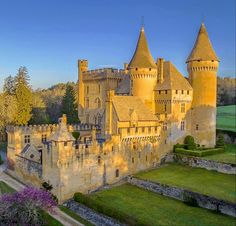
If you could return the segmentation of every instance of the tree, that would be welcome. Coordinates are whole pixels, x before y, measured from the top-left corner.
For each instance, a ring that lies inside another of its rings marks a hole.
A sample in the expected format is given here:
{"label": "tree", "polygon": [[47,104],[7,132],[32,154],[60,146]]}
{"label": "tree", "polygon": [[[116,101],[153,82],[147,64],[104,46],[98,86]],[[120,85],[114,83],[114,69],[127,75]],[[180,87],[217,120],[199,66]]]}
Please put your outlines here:
{"label": "tree", "polygon": [[46,112],[46,106],[39,92],[34,92],[32,96],[32,116],[29,122],[31,124],[48,124],[50,121],[49,116]]}
{"label": "tree", "polygon": [[15,79],[14,77],[10,75],[10,76],[7,77],[4,81],[3,92],[8,95],[14,95],[15,93]]}
{"label": "tree", "polygon": [[30,119],[31,118],[32,104],[32,93],[31,89],[29,85],[29,78],[28,73],[26,67],[20,67],[18,71],[18,73],[15,79],[16,87],[15,92],[17,104],[17,113],[15,119],[15,123],[18,125],[26,125]]}
{"label": "tree", "polygon": [[46,225],[47,223],[44,219],[43,215],[43,211],[48,211],[53,212],[54,208],[57,204],[50,193],[42,189],[38,189],[33,187],[25,187],[22,191],[11,194],[3,194],[0,198],[0,224],[3,225]]}
{"label": "tree", "polygon": [[62,103],[62,114],[66,114],[67,116],[68,123],[78,123],[79,120],[78,119],[77,106],[76,101],[74,88],[69,84],[67,84],[65,95],[63,96]]}

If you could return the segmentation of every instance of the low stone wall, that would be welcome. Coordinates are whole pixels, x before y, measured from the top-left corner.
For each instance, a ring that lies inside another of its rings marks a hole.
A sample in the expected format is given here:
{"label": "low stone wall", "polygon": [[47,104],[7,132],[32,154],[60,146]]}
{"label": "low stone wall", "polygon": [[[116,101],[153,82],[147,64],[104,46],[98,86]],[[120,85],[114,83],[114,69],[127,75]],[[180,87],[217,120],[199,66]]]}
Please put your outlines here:
{"label": "low stone wall", "polygon": [[178,154],[173,154],[173,161],[182,164],[186,164],[192,167],[204,168],[205,169],[210,170],[214,170],[222,173],[229,174],[236,174],[236,164],[224,163],[219,162],[211,160],[209,160],[197,157],[191,156],[182,155]]}
{"label": "low stone wall", "polygon": [[226,201],[217,199],[209,196],[194,192],[184,189],[155,182],[156,183],[145,180],[140,179],[130,176],[127,179],[129,183],[136,186],[159,194],[179,200],[180,200],[190,205],[194,205],[207,209],[212,210],[231,216],[236,217],[236,204],[231,203]]}
{"label": "low stone wall", "polygon": [[97,226],[120,226],[125,225],[120,223],[119,222],[112,218],[96,212],[93,210],[73,200],[69,200],[63,204],[65,206],[75,213],[93,224]]}

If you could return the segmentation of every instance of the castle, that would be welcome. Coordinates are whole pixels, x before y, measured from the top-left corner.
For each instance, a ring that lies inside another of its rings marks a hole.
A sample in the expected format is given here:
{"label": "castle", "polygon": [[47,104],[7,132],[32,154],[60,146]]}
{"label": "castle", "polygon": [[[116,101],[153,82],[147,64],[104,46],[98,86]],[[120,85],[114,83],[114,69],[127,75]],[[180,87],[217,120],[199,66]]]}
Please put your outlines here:
{"label": "castle", "polygon": [[[172,63],[161,58],[154,60],[150,53],[143,26],[141,30],[135,52],[129,64],[124,63],[124,70],[109,68],[93,70],[88,70],[88,60],[78,60],[78,115],[81,123],[77,125],[67,125],[67,120],[64,114],[57,125],[7,127],[8,141],[7,153],[8,161],[8,172],[12,175],[25,183],[33,184],[39,187],[45,181],[53,185],[52,192],[58,197],[60,202],[70,198],[78,191],[87,193],[105,185],[117,182],[126,176],[156,166],[168,153],[172,152],[174,143],[182,143],[186,135],[192,135],[198,144],[208,146],[214,146],[216,134],[216,80],[219,60],[213,49],[204,24],[202,24],[199,31],[195,44],[186,62],[189,75],[187,79],[178,71]],[[72,135],[72,131],[80,131],[80,137],[78,142]]]}

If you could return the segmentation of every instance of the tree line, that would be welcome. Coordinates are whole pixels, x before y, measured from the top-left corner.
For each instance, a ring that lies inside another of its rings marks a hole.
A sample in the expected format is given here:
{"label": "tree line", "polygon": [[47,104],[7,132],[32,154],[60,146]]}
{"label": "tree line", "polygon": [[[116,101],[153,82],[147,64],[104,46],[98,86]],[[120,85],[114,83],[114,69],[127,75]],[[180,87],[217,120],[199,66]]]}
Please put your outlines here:
{"label": "tree line", "polygon": [[41,124],[57,123],[59,118],[63,114],[67,114],[68,123],[78,123],[79,121],[77,111],[77,102],[76,87],[76,83],[58,84],[47,89],[38,89],[34,91],[31,87],[30,82],[30,78],[26,67],[20,67],[17,72],[16,76],[9,76],[4,80],[3,91],[0,95],[0,141],[4,139],[5,135],[5,131],[6,125],[18,125]]}

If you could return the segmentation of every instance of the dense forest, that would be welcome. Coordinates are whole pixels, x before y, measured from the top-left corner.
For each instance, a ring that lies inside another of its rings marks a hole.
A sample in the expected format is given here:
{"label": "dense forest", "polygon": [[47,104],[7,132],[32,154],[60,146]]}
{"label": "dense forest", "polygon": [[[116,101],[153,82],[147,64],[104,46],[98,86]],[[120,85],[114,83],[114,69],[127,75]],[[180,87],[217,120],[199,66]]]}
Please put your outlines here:
{"label": "dense forest", "polygon": [[[63,113],[67,114],[69,123],[78,123],[79,121],[77,115],[77,86],[75,82],[61,83],[54,85],[47,89],[42,89],[32,90],[30,83],[30,78],[27,69],[24,67],[20,67],[15,77],[9,75],[5,80],[2,93],[0,93],[0,133],[4,137],[6,125],[10,124],[15,125],[42,124],[57,123],[58,119]],[[228,105],[235,104],[236,99],[235,92],[235,86],[236,78],[224,78],[218,77],[217,82],[217,105]]]}

